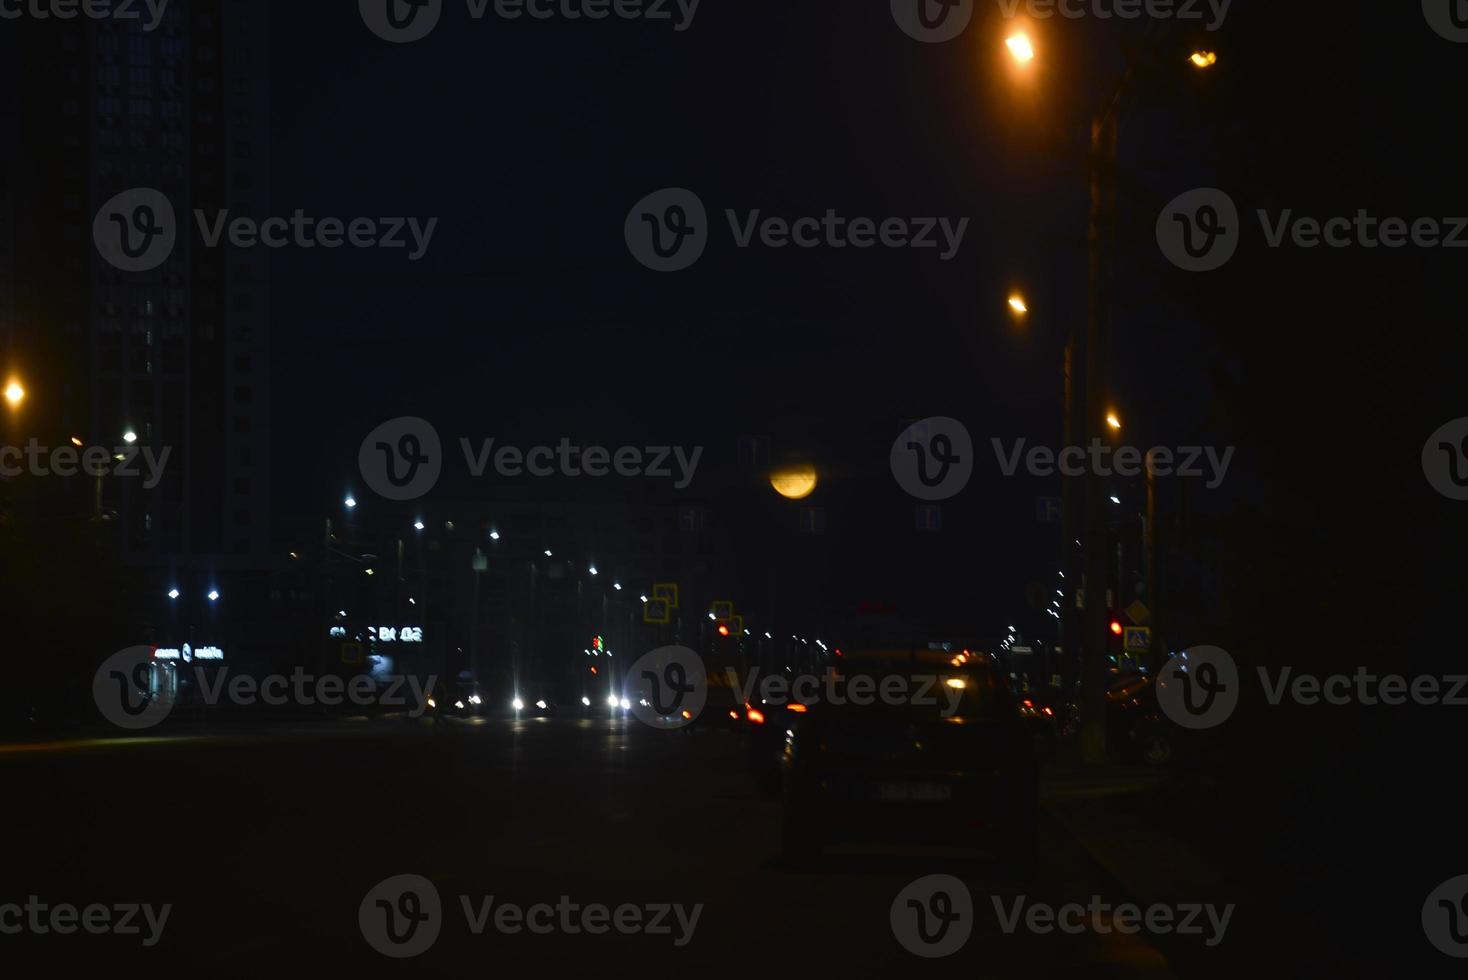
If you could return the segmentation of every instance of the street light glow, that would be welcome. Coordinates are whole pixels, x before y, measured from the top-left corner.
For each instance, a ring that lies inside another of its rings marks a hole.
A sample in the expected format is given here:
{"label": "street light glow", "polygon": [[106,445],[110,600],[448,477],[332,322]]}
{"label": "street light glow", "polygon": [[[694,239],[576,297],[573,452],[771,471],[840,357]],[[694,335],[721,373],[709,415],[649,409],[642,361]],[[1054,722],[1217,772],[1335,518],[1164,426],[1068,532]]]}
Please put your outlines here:
{"label": "street light glow", "polygon": [[1193,53],[1190,57],[1191,62],[1197,69],[1206,69],[1215,65],[1218,60],[1218,56],[1216,52],[1209,50],[1200,50]]}
{"label": "street light glow", "polygon": [[1114,430],[1120,430],[1122,425],[1118,415],[1114,412],[1108,412],[1105,419],[1107,426]]}
{"label": "street light glow", "polygon": [[23,386],[17,380],[10,380],[7,385],[4,392],[5,398],[12,408],[17,407],[23,402],[26,396],[26,392]]}
{"label": "street light glow", "polygon": [[1035,54],[1034,47],[1027,33],[1021,31],[1010,36],[1005,43],[1014,61],[1022,67],[1026,67],[1034,60]]}
{"label": "street light glow", "polygon": [[210,602],[217,602],[220,597],[220,593],[216,590],[212,590],[206,595]]}
{"label": "street light glow", "polygon": [[357,502],[353,496],[349,495],[344,499],[344,504],[347,509],[353,509],[357,506]]}
{"label": "street light glow", "polygon": [[135,431],[128,429],[123,435],[124,442],[131,445],[137,442],[138,437]]}
{"label": "street light glow", "polygon": [[166,594],[172,600],[176,600],[180,597],[181,593],[177,588],[173,588]]}
{"label": "street light glow", "polygon": [[1014,293],[1008,299],[1008,305],[1013,312],[1020,316],[1024,316],[1029,312],[1027,304],[1024,298],[1020,294]]}

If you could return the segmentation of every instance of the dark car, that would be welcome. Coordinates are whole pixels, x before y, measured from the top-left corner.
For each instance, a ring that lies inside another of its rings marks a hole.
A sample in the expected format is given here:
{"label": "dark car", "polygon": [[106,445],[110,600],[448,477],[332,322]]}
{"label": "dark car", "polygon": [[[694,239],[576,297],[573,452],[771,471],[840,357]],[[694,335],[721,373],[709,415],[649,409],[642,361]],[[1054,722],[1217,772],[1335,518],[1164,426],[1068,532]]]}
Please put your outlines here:
{"label": "dark car", "polygon": [[[1033,861],[1037,804],[1037,773],[1032,734],[1006,681],[988,658],[975,657],[962,663],[948,653],[922,650],[871,655],[850,654],[836,672],[848,695],[811,704],[805,712],[787,718],[782,756],[785,798],[784,842],[787,855],[798,859],[818,856],[824,847],[839,842],[898,842],[980,849],[1027,867]],[[860,677],[879,691],[904,689],[907,697],[880,696],[865,704],[856,703],[854,685]]]}
{"label": "dark car", "polygon": [[1154,679],[1148,674],[1137,672],[1118,675],[1106,693],[1107,742],[1129,757],[1157,766],[1171,762],[1183,748],[1178,738],[1186,732],[1167,719],[1157,701]]}

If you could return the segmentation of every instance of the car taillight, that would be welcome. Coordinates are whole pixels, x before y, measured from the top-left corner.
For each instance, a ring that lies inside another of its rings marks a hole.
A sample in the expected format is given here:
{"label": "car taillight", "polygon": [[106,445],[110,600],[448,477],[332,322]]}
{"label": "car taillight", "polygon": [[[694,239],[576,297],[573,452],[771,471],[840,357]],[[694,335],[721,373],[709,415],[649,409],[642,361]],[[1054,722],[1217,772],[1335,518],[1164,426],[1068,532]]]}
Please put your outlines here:
{"label": "car taillight", "polygon": [[747,712],[747,718],[751,724],[763,724],[765,721],[765,715],[758,709],[750,708]]}
{"label": "car taillight", "polygon": [[788,710],[793,713],[798,713],[802,714],[808,711],[807,705],[795,701],[787,706]]}

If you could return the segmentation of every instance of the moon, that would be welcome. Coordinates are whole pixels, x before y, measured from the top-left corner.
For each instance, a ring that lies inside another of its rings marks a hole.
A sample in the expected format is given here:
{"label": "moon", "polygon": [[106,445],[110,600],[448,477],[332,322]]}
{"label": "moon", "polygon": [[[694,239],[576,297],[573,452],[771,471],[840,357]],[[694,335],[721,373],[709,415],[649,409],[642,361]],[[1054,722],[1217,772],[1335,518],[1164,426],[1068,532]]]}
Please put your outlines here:
{"label": "moon", "polygon": [[798,464],[773,471],[770,476],[770,483],[773,489],[784,498],[795,500],[805,499],[813,493],[818,483],[818,475],[814,466],[809,464]]}

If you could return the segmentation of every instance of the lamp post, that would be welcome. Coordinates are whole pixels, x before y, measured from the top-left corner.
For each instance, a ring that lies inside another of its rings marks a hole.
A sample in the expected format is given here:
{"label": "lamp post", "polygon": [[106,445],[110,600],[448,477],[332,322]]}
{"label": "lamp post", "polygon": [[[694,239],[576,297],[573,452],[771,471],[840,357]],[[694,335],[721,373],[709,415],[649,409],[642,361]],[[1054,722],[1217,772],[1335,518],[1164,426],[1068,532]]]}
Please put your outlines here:
{"label": "lamp post", "polygon": [[[1119,111],[1135,75],[1136,61],[1128,50],[1126,67],[1111,97],[1092,114],[1088,163],[1089,216],[1088,227],[1088,290],[1085,353],[1085,400],[1081,433],[1087,447],[1107,429],[1119,433],[1122,420],[1106,406],[1106,353],[1110,330],[1111,240],[1115,217]],[[1083,564],[1086,601],[1081,626],[1081,680],[1082,752],[1085,763],[1098,765],[1106,762],[1105,695],[1108,683],[1106,595],[1107,563],[1102,479],[1090,470],[1085,479]],[[1017,71],[1027,74],[1037,60],[1037,48],[1027,31],[1011,34],[1004,42]],[[1195,69],[1206,72],[1218,63],[1217,52],[1198,49],[1188,59]],[[1073,343],[1067,343],[1066,396],[1072,394]],[[1064,538],[1069,548],[1075,539],[1068,532]]]}

